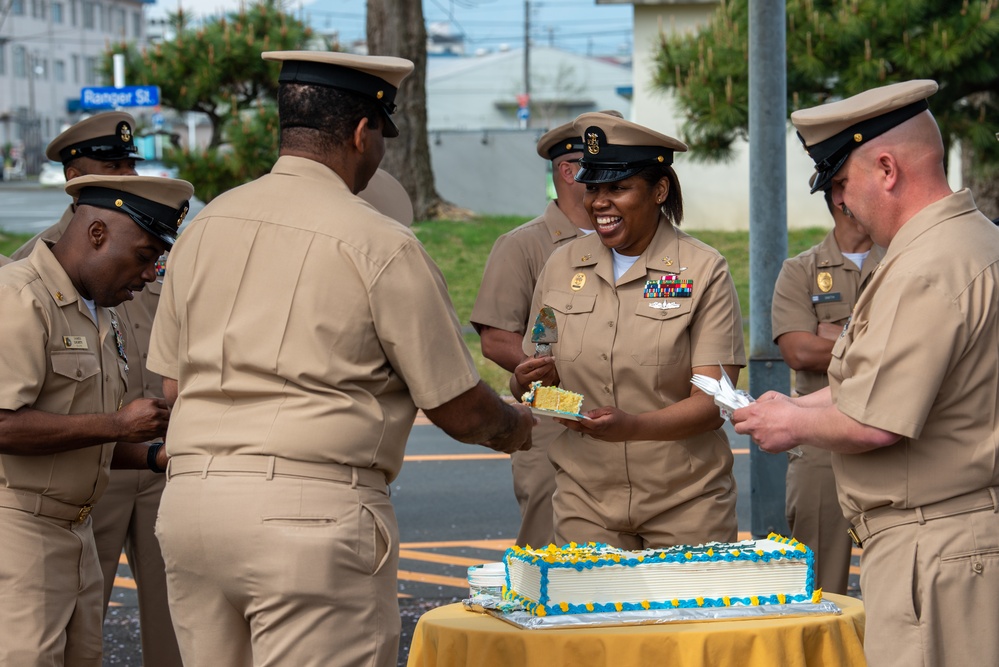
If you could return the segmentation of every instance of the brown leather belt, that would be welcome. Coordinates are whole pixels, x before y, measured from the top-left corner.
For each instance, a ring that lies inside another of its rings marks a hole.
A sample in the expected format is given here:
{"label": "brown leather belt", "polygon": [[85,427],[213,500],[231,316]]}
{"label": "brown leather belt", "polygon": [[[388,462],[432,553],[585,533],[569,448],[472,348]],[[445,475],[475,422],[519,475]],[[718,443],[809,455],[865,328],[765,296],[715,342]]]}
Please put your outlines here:
{"label": "brown leather belt", "polygon": [[353,487],[359,486],[383,490],[387,487],[387,482],[384,472],[371,468],[361,468],[335,463],[306,462],[272,456],[252,455],[214,456],[202,455],[181,455],[171,457],[168,462],[166,475],[168,480],[176,476],[197,474],[204,478],[210,475],[241,474],[262,474],[268,479],[275,477],[290,477],[337,482],[349,484]]}
{"label": "brown leather belt", "polygon": [[77,505],[62,502],[41,494],[9,488],[0,487],[0,507],[21,510],[35,515],[78,523],[84,521],[92,511],[93,504]]}
{"label": "brown leather belt", "polygon": [[986,510],[999,513],[999,487],[990,487],[939,502],[910,509],[900,509],[889,507],[881,507],[861,514],[852,520],[853,527],[848,531],[855,545],[859,547],[873,535],[897,526],[915,523],[923,524],[927,521]]}

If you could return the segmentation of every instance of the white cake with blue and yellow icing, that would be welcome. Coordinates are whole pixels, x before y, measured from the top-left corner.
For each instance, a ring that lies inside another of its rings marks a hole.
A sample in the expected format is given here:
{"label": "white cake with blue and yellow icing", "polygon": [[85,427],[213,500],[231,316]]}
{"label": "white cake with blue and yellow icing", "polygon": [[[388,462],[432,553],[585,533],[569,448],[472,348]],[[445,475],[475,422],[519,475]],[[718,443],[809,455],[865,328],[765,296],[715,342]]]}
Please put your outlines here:
{"label": "white cake with blue and yellow icing", "polygon": [[808,547],[794,539],[770,534],[768,539],[628,551],[597,543],[554,545],[539,549],[512,547],[505,552],[506,578],[503,597],[519,603],[535,616],[684,608],[770,605],[821,601],[821,590],[814,588],[814,555]]}

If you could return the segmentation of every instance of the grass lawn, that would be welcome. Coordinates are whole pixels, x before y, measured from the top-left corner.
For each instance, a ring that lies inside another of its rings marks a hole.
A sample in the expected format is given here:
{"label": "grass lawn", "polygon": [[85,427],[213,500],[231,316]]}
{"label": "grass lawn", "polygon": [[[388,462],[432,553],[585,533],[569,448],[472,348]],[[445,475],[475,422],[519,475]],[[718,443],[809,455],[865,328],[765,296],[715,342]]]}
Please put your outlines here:
{"label": "grass lawn", "polygon": [[[525,221],[519,217],[483,217],[470,221],[444,221],[422,222],[414,224],[413,229],[444,273],[460,321],[464,326],[468,324],[487,256],[496,238]],[[720,251],[727,259],[737,287],[746,331],[748,338],[749,280],[749,232],[729,232],[685,230]],[[478,336],[466,326],[465,338],[480,373],[487,383],[500,393],[508,393],[508,374],[496,365],[482,357]],[[818,228],[802,230],[791,230],[788,240],[789,254],[794,255],[819,242],[829,230]],[[9,255],[29,239],[30,235],[9,234],[0,230],[0,254]],[[740,374],[740,387],[748,387],[747,373]]]}
{"label": "grass lawn", "polygon": [[[460,322],[467,325],[489,251],[496,237],[522,223],[527,219],[512,217],[484,217],[468,222],[442,221],[416,223],[413,229],[444,273]],[[718,250],[727,258],[737,288],[747,337],[749,324],[749,232],[729,232],[684,230]],[[465,338],[481,375],[498,393],[508,393],[508,373],[481,356],[478,335],[466,332]],[[817,243],[828,233],[827,229],[814,228],[803,230],[791,230],[788,241],[789,255],[795,255]],[[748,388],[747,372],[740,374],[740,387]]]}
{"label": "grass lawn", "polygon": [[8,256],[19,248],[33,236],[25,234],[13,234],[0,230],[0,255]]}

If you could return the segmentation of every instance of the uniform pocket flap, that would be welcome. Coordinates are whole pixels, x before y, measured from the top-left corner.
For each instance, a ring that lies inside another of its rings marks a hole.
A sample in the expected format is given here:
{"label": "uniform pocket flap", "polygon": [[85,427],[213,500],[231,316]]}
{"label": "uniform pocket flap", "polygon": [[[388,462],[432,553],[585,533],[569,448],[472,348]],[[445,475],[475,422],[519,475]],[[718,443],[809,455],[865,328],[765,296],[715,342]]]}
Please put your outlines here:
{"label": "uniform pocket flap", "polygon": [[75,351],[65,350],[67,351],[55,351],[51,353],[52,370],[56,374],[78,381],[82,381],[100,373],[101,369],[96,355],[91,352]]}
{"label": "uniform pocket flap", "polygon": [[547,290],[544,296],[544,304],[558,312],[566,315],[571,314],[588,313],[594,310],[596,296],[567,292],[556,290]]}

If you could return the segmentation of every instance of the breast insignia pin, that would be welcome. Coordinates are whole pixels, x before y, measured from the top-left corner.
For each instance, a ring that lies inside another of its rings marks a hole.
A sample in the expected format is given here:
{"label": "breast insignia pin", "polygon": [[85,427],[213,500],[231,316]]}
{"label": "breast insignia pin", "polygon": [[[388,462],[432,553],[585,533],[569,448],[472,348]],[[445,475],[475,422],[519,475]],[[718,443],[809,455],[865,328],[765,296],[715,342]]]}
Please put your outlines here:
{"label": "breast insignia pin", "polygon": [[572,278],[570,286],[573,291],[578,291],[582,289],[586,281],[586,277],[584,273],[577,273]]}
{"label": "breast insignia pin", "polygon": [[828,293],[832,289],[833,281],[831,274],[828,272],[822,271],[817,276],[817,285],[823,293]]}

